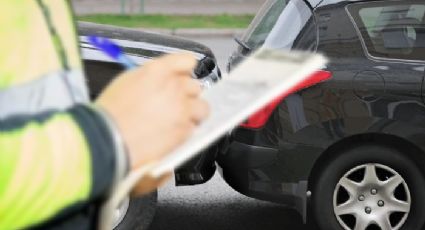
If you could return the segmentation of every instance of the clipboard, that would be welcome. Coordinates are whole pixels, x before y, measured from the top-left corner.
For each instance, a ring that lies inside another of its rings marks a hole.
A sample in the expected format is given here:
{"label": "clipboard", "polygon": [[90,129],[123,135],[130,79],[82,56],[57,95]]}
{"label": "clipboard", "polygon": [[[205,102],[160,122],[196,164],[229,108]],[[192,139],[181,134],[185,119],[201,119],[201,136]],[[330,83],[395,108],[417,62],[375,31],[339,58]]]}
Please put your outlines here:
{"label": "clipboard", "polygon": [[313,74],[318,70],[322,68],[327,62],[326,58],[320,54],[301,52],[273,50],[265,48],[261,48],[241,63],[224,79],[203,92],[202,96],[209,104],[211,113],[209,117],[197,128],[189,139],[157,164],[144,167],[132,173],[114,190],[114,194],[102,207],[99,220],[99,230],[112,230],[112,217],[115,209],[144,175],[149,174],[155,177],[159,177],[165,173],[172,171],[186,162],[244,121],[250,116],[265,106],[275,98],[283,98],[303,88],[309,87],[328,79],[329,75]]}

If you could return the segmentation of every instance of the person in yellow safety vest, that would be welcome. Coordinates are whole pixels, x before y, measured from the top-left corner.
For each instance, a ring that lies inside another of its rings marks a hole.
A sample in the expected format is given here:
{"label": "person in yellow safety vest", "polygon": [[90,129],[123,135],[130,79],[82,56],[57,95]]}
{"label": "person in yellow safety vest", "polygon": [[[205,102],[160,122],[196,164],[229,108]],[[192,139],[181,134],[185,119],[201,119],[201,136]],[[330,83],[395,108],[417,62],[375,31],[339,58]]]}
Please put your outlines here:
{"label": "person in yellow safety vest", "polygon": [[[189,77],[197,61],[189,54],[177,54],[163,57],[148,63],[143,67],[124,74],[113,81],[95,103],[90,104],[80,58],[78,42],[70,2],[63,0],[2,0],[0,4],[0,210],[0,229],[93,229],[96,225],[96,213],[98,206],[109,194],[113,186],[130,171],[159,160],[187,138],[198,123],[208,115],[208,105],[199,97],[201,90],[197,82]],[[145,194],[155,189],[164,180],[145,177],[134,192],[137,196]]]}

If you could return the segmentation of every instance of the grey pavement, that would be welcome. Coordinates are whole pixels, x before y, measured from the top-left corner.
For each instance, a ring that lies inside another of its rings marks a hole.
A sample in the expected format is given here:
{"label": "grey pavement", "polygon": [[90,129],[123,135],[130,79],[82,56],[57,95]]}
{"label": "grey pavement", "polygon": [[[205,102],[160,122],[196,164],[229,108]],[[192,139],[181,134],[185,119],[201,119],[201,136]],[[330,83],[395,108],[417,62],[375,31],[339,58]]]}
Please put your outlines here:
{"label": "grey pavement", "polygon": [[307,230],[307,227],[302,224],[302,218],[296,212],[281,205],[270,203],[249,198],[239,194],[230,188],[222,179],[218,174],[213,179],[206,184],[202,185],[185,187],[176,187],[171,183],[160,190],[159,195],[158,209],[150,230],[256,230],[274,230],[278,229],[289,230]]}
{"label": "grey pavement", "polygon": [[[312,229],[305,227],[302,223],[302,218],[296,212],[281,205],[271,203],[257,200],[244,196],[235,191],[216,173],[212,180],[207,183],[202,185],[183,187],[177,187],[171,182],[159,190],[158,210],[150,230],[262,230],[273,230],[277,229],[292,230],[303,230]],[[216,56],[223,71],[229,55],[237,47],[231,38],[225,38],[221,37],[213,38],[185,37],[206,45],[212,49]]]}
{"label": "grey pavement", "polygon": [[226,66],[228,59],[231,54],[237,47],[237,45],[235,41],[234,43],[233,37],[223,37],[219,36],[219,37],[212,36],[207,38],[208,37],[188,36],[183,37],[183,38],[198,42],[205,45],[210,48],[215,55],[218,62],[220,68],[223,72],[226,70]]}
{"label": "grey pavement", "polygon": [[[226,14],[255,14],[265,0],[143,0],[145,1],[137,0],[124,0],[125,4],[125,13],[139,13],[141,9],[141,2],[144,2],[144,12],[147,13],[174,14],[203,14],[207,15],[228,13]],[[72,0],[73,5],[77,14],[81,15],[85,14],[104,13],[121,13],[122,1],[120,0]]]}

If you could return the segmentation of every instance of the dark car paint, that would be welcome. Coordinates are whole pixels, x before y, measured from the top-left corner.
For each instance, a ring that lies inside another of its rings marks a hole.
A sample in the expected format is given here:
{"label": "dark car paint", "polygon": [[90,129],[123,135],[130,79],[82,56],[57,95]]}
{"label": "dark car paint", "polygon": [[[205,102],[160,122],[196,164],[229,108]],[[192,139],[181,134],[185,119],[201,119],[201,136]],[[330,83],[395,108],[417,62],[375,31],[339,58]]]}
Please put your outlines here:
{"label": "dark car paint", "polygon": [[121,39],[136,42],[145,43],[146,46],[139,49],[132,49],[127,47],[123,47],[126,52],[129,53],[150,58],[158,56],[168,52],[162,52],[152,47],[162,45],[171,49],[176,48],[202,54],[209,57],[214,58],[214,55],[209,48],[199,43],[177,37],[150,33],[137,30],[123,28],[112,26],[95,24],[91,23],[80,22],[78,25],[79,36],[94,35],[106,37],[113,39]]}
{"label": "dark car paint", "polygon": [[[315,6],[314,17],[309,23],[317,22],[317,51],[325,54],[331,60],[326,69],[334,74],[332,80],[299,92],[287,98],[275,111],[264,128],[257,130],[238,128],[232,134],[230,146],[219,155],[218,161],[226,181],[239,192],[255,198],[282,203],[296,208],[305,218],[309,181],[313,181],[322,166],[339,150],[348,146],[358,144],[365,140],[371,140],[407,151],[421,169],[425,170],[425,107],[423,102],[424,78],[424,62],[412,62],[397,60],[384,60],[371,57],[364,48],[358,33],[346,9],[347,3],[360,1],[341,1],[334,0],[316,1],[310,0],[310,5]],[[230,59],[230,69],[245,56],[244,50],[240,48]],[[300,39],[307,35],[300,32]]]}
{"label": "dark car paint", "polygon": [[198,68],[194,71],[197,73],[197,77],[202,78],[208,75],[198,69],[205,58],[212,60],[215,64],[214,69],[217,66],[215,56],[209,48],[199,43],[172,36],[162,35],[144,32],[142,31],[122,28],[111,26],[82,22],[78,22],[78,32],[80,36],[83,57],[91,91],[93,97],[97,96],[102,89],[115,77],[117,73],[123,71],[123,67],[114,61],[105,56],[104,54],[93,47],[86,41],[86,36],[94,35],[106,37],[114,40],[122,47],[124,52],[138,63],[141,64],[153,58],[166,54],[181,51],[190,51],[194,53],[199,61]]}
{"label": "dark car paint", "polygon": [[[85,36],[94,35],[110,38],[115,40],[129,57],[134,59],[138,64],[143,65],[144,62],[161,55],[183,50],[193,52],[199,61],[194,73],[199,80],[208,77],[218,81],[220,77],[220,72],[216,64],[215,57],[209,48],[205,46],[195,42],[175,37],[153,34],[140,31],[120,28],[108,26],[82,22],[78,24],[78,29],[87,79],[92,99],[95,99],[100,93],[118,74],[124,70],[122,66],[109,58],[86,42]],[[175,171],[176,181],[176,185],[199,184],[208,181],[216,171],[215,158],[217,151],[217,146],[212,146],[202,154]]]}

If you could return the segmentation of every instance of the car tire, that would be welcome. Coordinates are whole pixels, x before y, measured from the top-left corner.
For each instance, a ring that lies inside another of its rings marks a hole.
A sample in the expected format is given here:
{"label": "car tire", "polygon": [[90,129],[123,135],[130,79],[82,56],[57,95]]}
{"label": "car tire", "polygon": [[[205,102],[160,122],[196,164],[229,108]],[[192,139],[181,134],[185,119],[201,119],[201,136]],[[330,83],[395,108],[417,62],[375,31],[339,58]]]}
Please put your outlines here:
{"label": "car tire", "polygon": [[[323,230],[359,229],[363,230],[372,229],[384,229],[419,230],[423,228],[425,217],[425,182],[424,175],[412,159],[402,152],[391,148],[374,144],[364,144],[340,152],[320,170],[317,180],[313,182],[312,191],[312,210],[316,224]],[[391,223],[389,227],[385,227],[385,216],[390,216]],[[380,221],[380,225],[370,222],[370,216],[375,221]],[[400,212],[393,213],[389,210],[403,210]],[[378,182],[373,184],[374,178],[373,171]],[[398,180],[402,182],[397,186]],[[394,186],[398,187],[392,192]]]}
{"label": "car tire", "polygon": [[113,230],[148,230],[152,222],[155,215],[157,202],[157,193],[156,191],[148,195],[138,198],[131,198],[128,203],[128,207],[126,210],[124,218],[122,218],[120,222]]}

